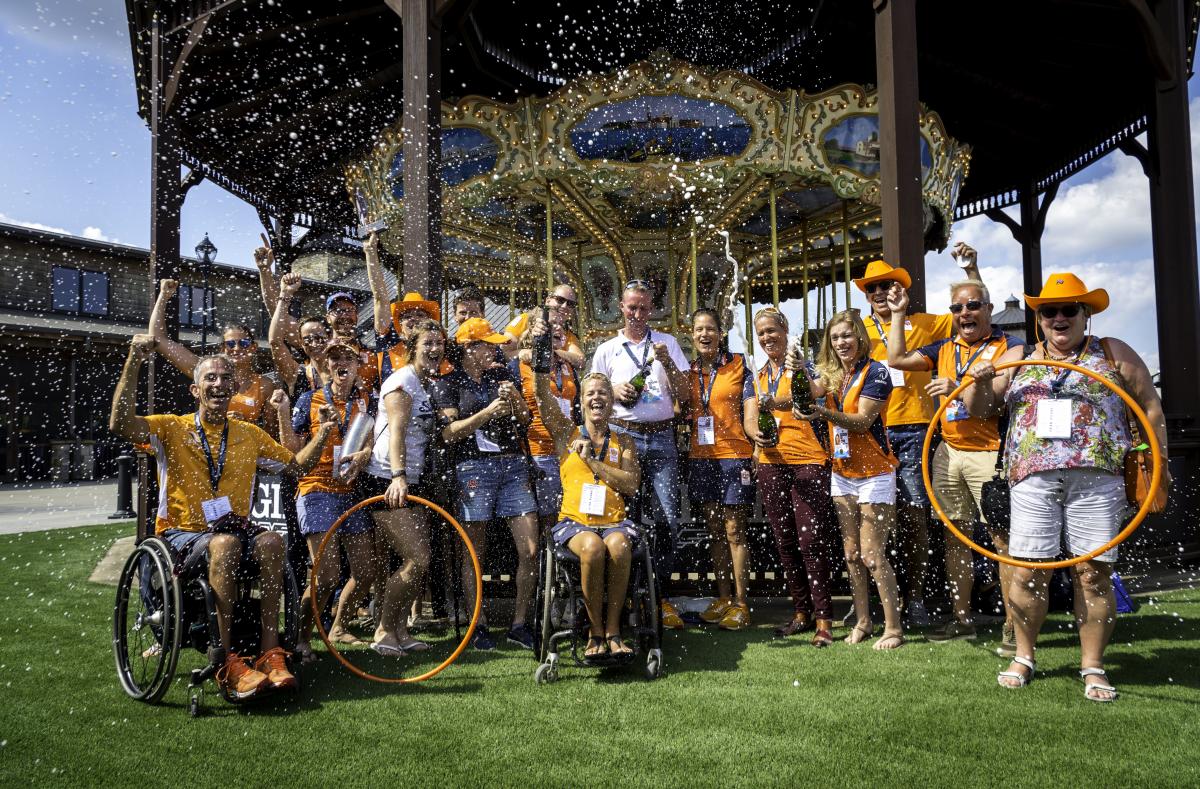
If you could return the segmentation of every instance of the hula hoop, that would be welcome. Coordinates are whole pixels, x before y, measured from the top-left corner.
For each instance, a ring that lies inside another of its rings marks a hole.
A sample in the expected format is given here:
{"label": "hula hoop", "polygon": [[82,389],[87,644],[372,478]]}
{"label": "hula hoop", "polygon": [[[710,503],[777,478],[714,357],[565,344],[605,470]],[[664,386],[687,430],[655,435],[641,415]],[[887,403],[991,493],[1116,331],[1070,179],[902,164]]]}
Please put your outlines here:
{"label": "hula hoop", "polygon": [[[1069,559],[1044,562],[1035,562],[1004,556],[979,546],[959,530],[947,516],[937,499],[932,486],[929,465],[929,454],[933,433],[947,407],[973,382],[973,377],[968,373],[961,384],[945,397],[935,413],[927,429],[922,450],[922,471],[923,481],[933,507],[942,523],[961,541],[975,551],[994,560],[1013,566],[1030,569],[1049,570],[1073,566],[1106,553],[1129,537],[1144,520],[1152,504],[1152,497],[1147,497],[1131,521],[1110,541],[1091,552]],[[1135,416],[1142,427],[1143,436],[1151,448],[1153,465],[1150,489],[1157,490],[1161,480],[1161,450],[1157,437],[1144,412],[1134,399],[1121,388],[1097,373],[1072,363],[1053,360],[1020,359],[995,365],[995,371],[1024,366],[1044,366],[1060,368],[1078,372],[1099,382],[1121,398]]]}
{"label": "hula hoop", "polygon": [[[426,672],[415,677],[403,678],[381,677],[356,667],[341,654],[330,640],[321,620],[321,614],[316,596],[309,597],[317,631],[327,648],[342,665],[355,675],[363,679],[388,684],[408,684],[420,682],[431,678],[448,668],[464,651],[474,633],[481,611],[482,589],[482,575],[480,563],[473,544],[458,521],[438,505],[418,496],[409,495],[405,498],[408,502],[420,504],[440,515],[456,529],[466,546],[475,572],[475,604],[469,624],[462,639],[452,654],[440,664]],[[381,495],[366,499],[350,508],[338,518],[321,540],[313,560],[313,578],[318,577],[321,557],[331,536],[343,525],[350,515],[365,507],[384,501],[385,497]]]}

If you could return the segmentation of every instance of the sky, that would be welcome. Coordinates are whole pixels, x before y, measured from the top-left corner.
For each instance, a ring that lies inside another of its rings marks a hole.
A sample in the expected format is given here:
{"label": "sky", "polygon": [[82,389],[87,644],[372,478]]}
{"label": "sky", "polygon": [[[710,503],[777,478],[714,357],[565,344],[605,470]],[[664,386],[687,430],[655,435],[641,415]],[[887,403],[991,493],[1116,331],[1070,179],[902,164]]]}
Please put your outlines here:
{"label": "sky", "polygon": [[[0,0],[0,221],[145,247],[149,238],[149,132],[138,115],[123,0]],[[1043,272],[1074,271],[1091,287],[1105,287],[1112,297],[1112,306],[1094,319],[1094,332],[1122,337],[1142,354],[1153,371],[1158,369],[1153,287],[1148,185],[1137,161],[1118,152],[1111,154],[1065,182],[1050,209],[1043,239]],[[189,192],[182,215],[182,247],[187,255],[207,232],[219,250],[218,261],[249,265],[261,229],[254,209],[206,181]],[[982,272],[998,309],[1009,294],[1021,295],[1020,247],[1005,227],[982,216],[956,223],[951,243],[962,240],[977,248]],[[940,311],[948,301],[947,286],[961,274],[947,254],[930,253],[926,259],[929,310]],[[1191,107],[1193,163],[1200,148],[1200,99],[1193,79]],[[866,308],[862,295],[855,289],[853,305]],[[798,317],[798,303],[784,308]]]}

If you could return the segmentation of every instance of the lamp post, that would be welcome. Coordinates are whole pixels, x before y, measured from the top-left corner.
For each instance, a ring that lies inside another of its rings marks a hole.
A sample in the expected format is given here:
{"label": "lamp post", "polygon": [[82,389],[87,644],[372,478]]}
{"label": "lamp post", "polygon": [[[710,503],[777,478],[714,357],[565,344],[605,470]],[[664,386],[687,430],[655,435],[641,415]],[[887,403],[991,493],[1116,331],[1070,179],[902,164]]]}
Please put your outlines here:
{"label": "lamp post", "polygon": [[207,338],[209,322],[209,269],[218,250],[206,234],[203,239],[195,248],[195,253],[199,259],[202,276],[202,312],[203,316],[202,329],[202,356],[207,355]]}

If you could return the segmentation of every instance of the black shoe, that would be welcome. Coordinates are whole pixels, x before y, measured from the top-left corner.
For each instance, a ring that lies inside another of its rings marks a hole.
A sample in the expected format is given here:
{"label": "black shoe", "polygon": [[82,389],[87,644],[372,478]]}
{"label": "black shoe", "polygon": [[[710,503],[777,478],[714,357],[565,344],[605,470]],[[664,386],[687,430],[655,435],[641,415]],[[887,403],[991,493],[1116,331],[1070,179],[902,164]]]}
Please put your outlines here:
{"label": "black shoe", "polygon": [[534,649],[534,640],[533,633],[527,625],[523,623],[514,626],[509,629],[506,636],[508,643],[512,644],[531,651]]}
{"label": "black shoe", "polygon": [[480,624],[476,626],[471,642],[472,647],[476,650],[481,651],[492,651],[496,648],[496,644],[486,625]]}

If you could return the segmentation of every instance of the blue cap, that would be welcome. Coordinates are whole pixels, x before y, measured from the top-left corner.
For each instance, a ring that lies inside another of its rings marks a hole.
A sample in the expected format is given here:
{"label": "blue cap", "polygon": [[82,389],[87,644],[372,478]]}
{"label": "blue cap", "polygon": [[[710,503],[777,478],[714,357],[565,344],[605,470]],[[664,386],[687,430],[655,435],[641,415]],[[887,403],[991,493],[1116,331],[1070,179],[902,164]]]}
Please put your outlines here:
{"label": "blue cap", "polygon": [[353,295],[347,292],[336,292],[326,298],[326,310],[329,311],[337,300],[342,299],[348,300],[357,307],[356,301]]}

